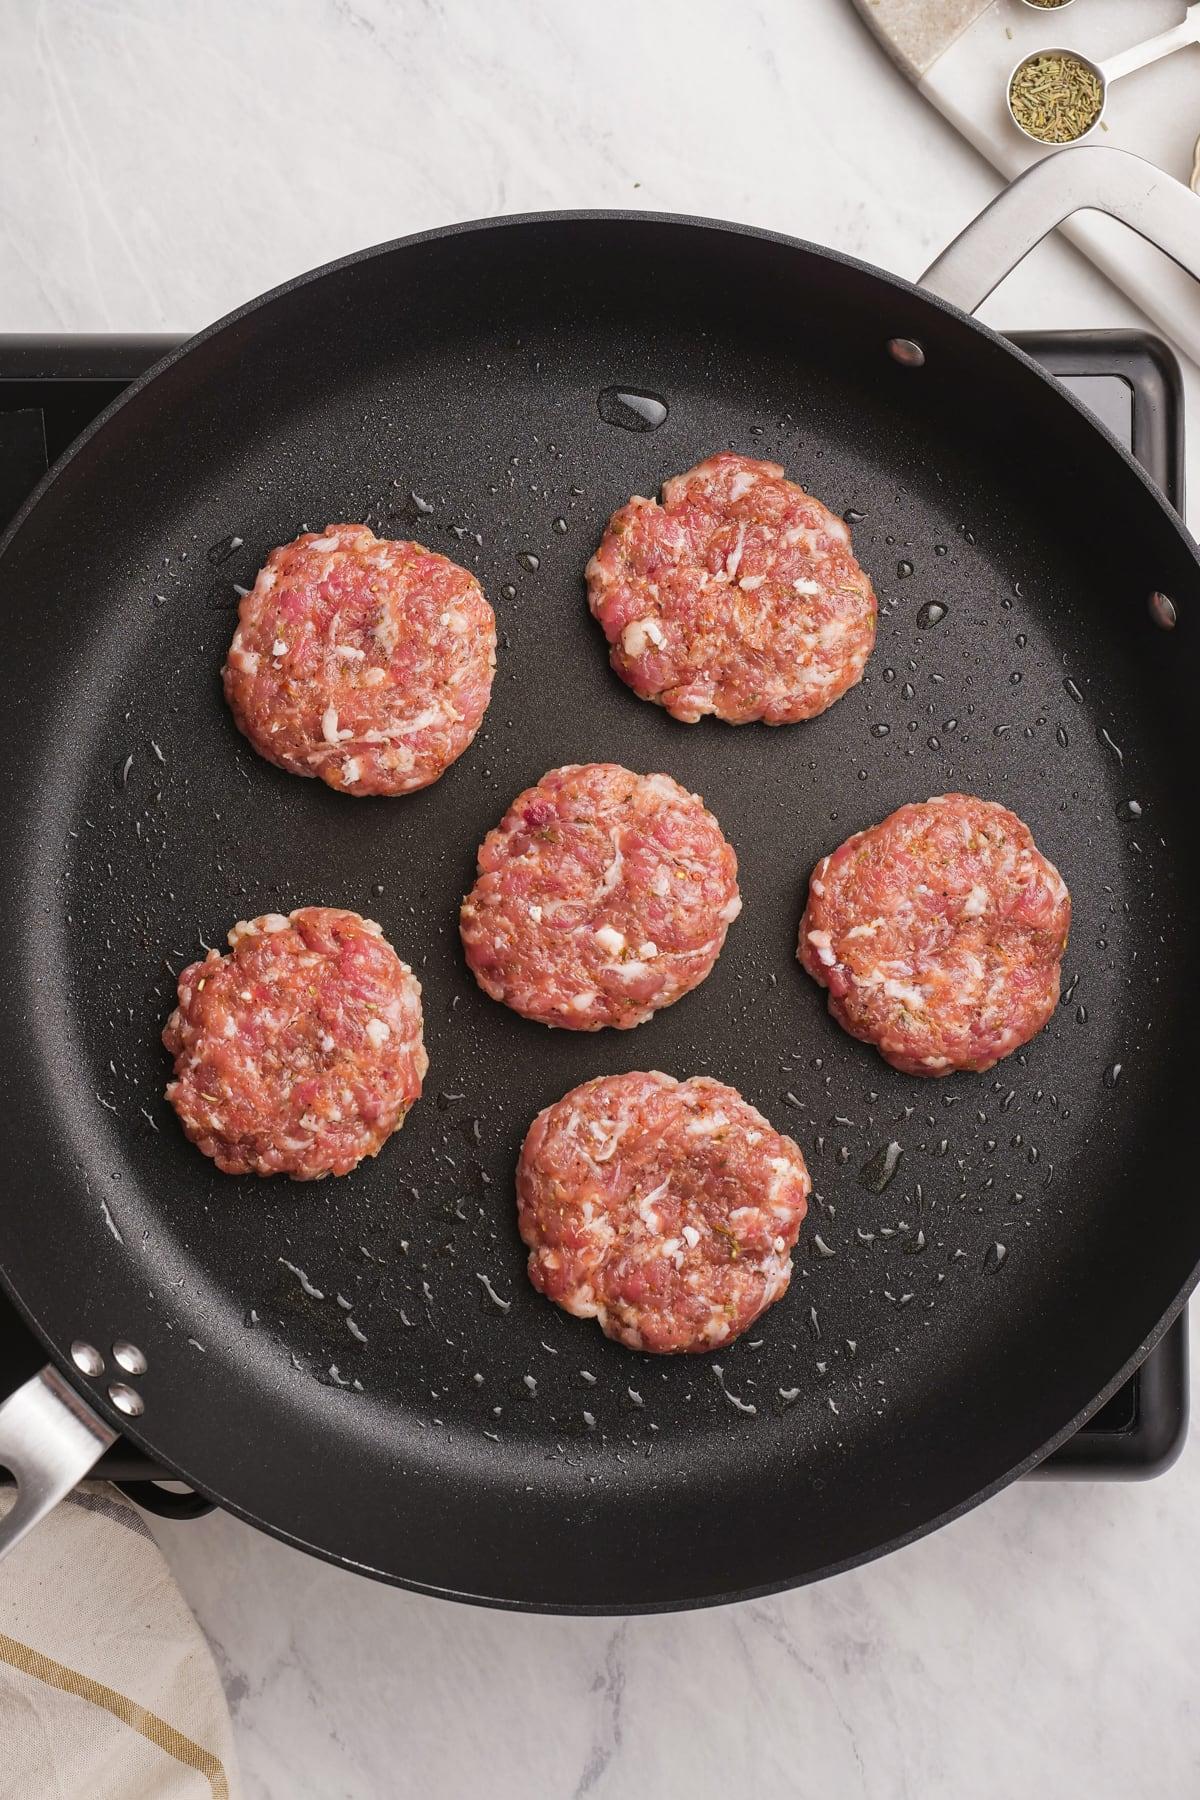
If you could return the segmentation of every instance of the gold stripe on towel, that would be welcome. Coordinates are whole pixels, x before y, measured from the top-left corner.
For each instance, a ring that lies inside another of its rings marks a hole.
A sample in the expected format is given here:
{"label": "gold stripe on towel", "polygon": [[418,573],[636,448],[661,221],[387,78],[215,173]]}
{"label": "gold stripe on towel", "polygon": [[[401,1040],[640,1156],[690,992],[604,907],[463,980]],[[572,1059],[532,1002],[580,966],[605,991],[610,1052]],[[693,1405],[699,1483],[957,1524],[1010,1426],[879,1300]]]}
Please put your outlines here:
{"label": "gold stripe on towel", "polygon": [[0,1659],[49,1686],[73,1695],[105,1710],[182,1764],[196,1771],[208,1781],[214,1800],[228,1800],[229,1790],[227,1777],[222,1763],[216,1755],[206,1750],[158,1716],[124,1695],[0,1632]]}

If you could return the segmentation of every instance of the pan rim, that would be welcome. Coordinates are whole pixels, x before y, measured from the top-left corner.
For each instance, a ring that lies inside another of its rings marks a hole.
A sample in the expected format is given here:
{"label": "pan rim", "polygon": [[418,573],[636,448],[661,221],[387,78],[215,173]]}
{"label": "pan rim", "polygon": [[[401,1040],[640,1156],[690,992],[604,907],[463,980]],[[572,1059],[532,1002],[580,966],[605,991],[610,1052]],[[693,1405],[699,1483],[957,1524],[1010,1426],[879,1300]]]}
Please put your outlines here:
{"label": "pan rim", "polygon": [[1130,452],[1089,408],[1006,335],[914,282],[865,260],[817,242],[766,228],[708,216],[628,209],[551,209],[458,221],[377,243],[297,274],[245,302],[183,339],[121,391],[77,436],[36,485],[0,536],[1,560],[44,495],[95,435],[155,379],[231,326],[306,287],[376,258],[462,235],[550,225],[611,224],[679,227],[756,239],[813,255],[837,266],[855,270],[965,326],[1014,359],[1063,401],[1112,448],[1164,513],[1200,572],[1200,546],[1175,508]]}
{"label": "pan rim", "polygon": [[[0,539],[0,562],[41,500],[85,446],[118,412],[162,373],[236,323],[326,277],[401,250],[470,233],[505,229],[587,224],[662,227],[754,238],[820,258],[835,266],[854,269],[969,326],[1049,385],[1117,452],[1175,528],[1180,543],[1200,569],[1200,551],[1176,510],[1123,445],[1069,392],[1028,355],[1000,333],[902,277],[829,247],[755,226],[699,216],[631,210],[587,209],[527,213],[453,223],[371,246],[295,276],[229,312],[167,352],[94,419],[40,480]],[[672,1599],[599,1605],[529,1600],[474,1593],[429,1584],[357,1562],[260,1519],[181,1468],[178,1475],[225,1510],[279,1539],[329,1562],[415,1592],[511,1611],[614,1616],[696,1609],[785,1591],[862,1565],[918,1539],[961,1516],[1037,1466],[1106,1403],[1172,1325],[1200,1278],[1198,1263],[1159,1322],[1093,1401],[1021,1462],[989,1484],[908,1531],[835,1564],[744,1589]],[[65,1353],[52,1342],[25,1305],[8,1269],[0,1264],[0,1284],[55,1363],[94,1409],[137,1445],[164,1461],[148,1438],[83,1385]]]}
{"label": "pan rim", "polygon": [[[1091,1419],[1114,1396],[1168,1332],[1200,1282],[1200,1267],[1197,1263],[1183,1289],[1148,1336],[1091,1403],[1014,1468],[925,1522],[852,1556],[795,1576],[716,1593],[700,1593],[678,1599],[599,1604],[520,1599],[479,1593],[425,1582],[361,1563],[260,1518],[186,1470],[171,1463],[168,1479],[179,1479],[222,1510],[280,1542],[348,1572],[430,1598],[499,1611],[548,1616],[630,1617],[705,1610],[795,1591],[878,1561],[958,1520],[1033,1471]],[[165,1461],[139,1429],[80,1386],[74,1366],[50,1343],[10,1282],[6,1269],[0,1264],[0,1284],[25,1322],[45,1346],[50,1358],[94,1410],[107,1416],[121,1434],[148,1454]]]}

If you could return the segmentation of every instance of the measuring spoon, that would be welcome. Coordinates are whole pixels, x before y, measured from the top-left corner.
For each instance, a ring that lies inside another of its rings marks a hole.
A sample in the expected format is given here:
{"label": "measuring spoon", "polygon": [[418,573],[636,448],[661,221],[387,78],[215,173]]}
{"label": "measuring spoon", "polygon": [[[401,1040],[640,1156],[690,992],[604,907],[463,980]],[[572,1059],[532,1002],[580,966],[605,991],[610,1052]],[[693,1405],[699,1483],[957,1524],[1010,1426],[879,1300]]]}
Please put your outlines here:
{"label": "measuring spoon", "polygon": [[1006,87],[1006,98],[1010,117],[1017,129],[1031,141],[1044,146],[1048,140],[1039,137],[1020,123],[1013,109],[1011,96],[1013,79],[1024,66],[1039,57],[1058,56],[1078,62],[1095,74],[1101,85],[1101,104],[1095,119],[1070,142],[1078,142],[1097,128],[1105,114],[1109,84],[1188,45],[1200,43],[1200,0],[1191,0],[1185,18],[1169,29],[1098,62],[1077,49],[1050,47],[1035,50],[1022,57],[1010,73]]}

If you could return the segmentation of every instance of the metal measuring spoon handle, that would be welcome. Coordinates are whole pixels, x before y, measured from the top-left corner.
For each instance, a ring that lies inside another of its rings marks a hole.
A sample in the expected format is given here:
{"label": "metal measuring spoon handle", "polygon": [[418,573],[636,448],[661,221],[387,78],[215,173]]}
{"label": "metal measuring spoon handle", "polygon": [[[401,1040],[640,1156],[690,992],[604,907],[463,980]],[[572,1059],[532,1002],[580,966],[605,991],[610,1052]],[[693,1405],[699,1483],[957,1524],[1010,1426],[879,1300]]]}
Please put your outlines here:
{"label": "metal measuring spoon handle", "polygon": [[1097,71],[1105,87],[1111,82],[1189,45],[1200,43],[1200,5],[1193,0],[1183,20],[1164,31],[1092,65]]}

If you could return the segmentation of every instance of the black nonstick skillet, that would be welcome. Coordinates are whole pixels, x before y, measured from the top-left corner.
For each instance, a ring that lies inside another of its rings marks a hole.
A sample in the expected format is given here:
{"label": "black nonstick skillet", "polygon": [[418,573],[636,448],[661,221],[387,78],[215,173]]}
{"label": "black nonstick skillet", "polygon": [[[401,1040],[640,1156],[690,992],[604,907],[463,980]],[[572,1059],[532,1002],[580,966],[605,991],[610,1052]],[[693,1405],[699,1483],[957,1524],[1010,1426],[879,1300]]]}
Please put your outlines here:
{"label": "black nonstick skillet", "polygon": [[[914,286],[820,247],[731,225],[637,214],[552,215],[462,225],[364,252],[257,300],[171,354],[93,425],[45,480],[0,547],[6,752],[0,774],[4,1199],[0,1209],[0,1276],[51,1359],[0,1411],[0,1456],[21,1482],[9,1540],[81,1475],[117,1427],[228,1509],[321,1556],[429,1592],[538,1609],[641,1610],[719,1600],[814,1579],[933,1529],[1035,1464],[1113,1391],[1181,1308],[1200,1261],[1192,1127],[1197,959],[1194,797],[1200,567],[1183,525],[1122,449],[1051,379],[969,313],[1028,247],[1079,206],[1114,212],[1200,275],[1200,200],[1125,152],[1086,147],[1051,157],[1018,182]],[[818,1193],[787,1298],[716,1361],[632,1355],[543,1302],[526,1283],[510,1188],[516,1150],[536,1110],[591,1074],[650,1067],[729,1080],[806,1149]],[[883,606],[868,678],[818,721],[791,729],[682,727],[619,684],[583,602],[580,572],[614,506],[722,446],[770,458],[848,517]],[[902,1077],[837,1029],[793,956],[805,880],[819,854],[904,801],[952,788],[1004,801],[1028,822],[1075,898],[1064,1001],[1046,1032],[987,1076]],[[433,788],[406,800],[352,801],[258,761],[226,714],[217,679],[238,596],[269,548],[307,527],[364,518],[387,536],[417,536],[479,572],[503,634],[494,700],[476,745]],[[485,999],[462,963],[455,924],[477,843],[517,790],[557,763],[609,759],[670,774],[702,793],[738,849],[745,909],[710,980],[635,1033],[551,1034]],[[431,1071],[425,1097],[376,1161],[319,1186],[224,1178],[185,1141],[161,1095],[168,1068],[158,1040],[180,967],[241,917],[318,901],[372,914],[423,981]]]}

